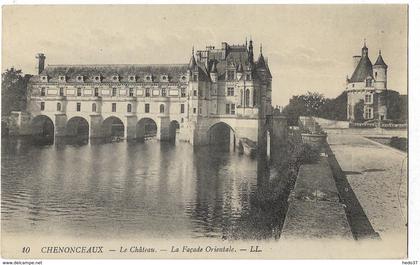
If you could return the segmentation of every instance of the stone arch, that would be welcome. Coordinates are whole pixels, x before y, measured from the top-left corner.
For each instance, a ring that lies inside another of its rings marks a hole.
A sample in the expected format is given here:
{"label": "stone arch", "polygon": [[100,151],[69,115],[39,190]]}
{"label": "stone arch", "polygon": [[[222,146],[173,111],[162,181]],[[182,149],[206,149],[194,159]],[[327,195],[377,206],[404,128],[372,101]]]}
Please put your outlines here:
{"label": "stone arch", "polygon": [[103,120],[102,125],[102,133],[104,137],[109,137],[114,138],[112,137],[124,138],[125,136],[125,126],[123,121],[119,118],[115,116],[110,116]]}
{"label": "stone arch", "polygon": [[236,137],[235,130],[228,124],[224,122],[220,121],[215,123],[211,126],[209,128],[207,132],[208,139],[208,143],[213,146],[220,146],[229,147],[230,151],[235,149],[236,141]]}
{"label": "stone arch", "polygon": [[169,140],[173,142],[175,142],[177,137],[177,135],[179,131],[180,125],[178,121],[177,120],[173,120],[170,122],[169,131]]}
{"label": "stone arch", "polygon": [[67,121],[66,126],[66,136],[76,136],[78,137],[89,138],[89,122],[86,118],[78,116],[74,116]]}
{"label": "stone arch", "polygon": [[31,122],[31,135],[36,138],[41,140],[54,140],[55,128],[55,126],[53,120],[49,117],[45,115],[39,115],[35,117],[34,117]]}
{"label": "stone arch", "polygon": [[143,141],[148,138],[152,138],[157,136],[158,130],[157,124],[152,118],[146,117],[141,119],[137,122],[136,129],[136,138],[139,140]]}

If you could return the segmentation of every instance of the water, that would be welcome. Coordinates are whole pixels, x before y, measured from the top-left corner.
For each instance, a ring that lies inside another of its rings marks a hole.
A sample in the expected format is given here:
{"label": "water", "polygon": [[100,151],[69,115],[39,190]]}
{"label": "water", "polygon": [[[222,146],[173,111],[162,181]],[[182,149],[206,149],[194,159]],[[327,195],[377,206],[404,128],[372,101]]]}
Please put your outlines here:
{"label": "water", "polygon": [[257,182],[257,161],[249,157],[233,152],[208,147],[194,148],[188,143],[173,144],[165,142],[148,141],[144,143],[124,142],[101,144],[67,145],[69,144],[37,145],[27,139],[7,139],[2,139],[1,153],[2,183],[2,231],[4,235],[25,234],[99,238],[196,238],[205,237],[227,239],[248,238],[270,239],[276,236],[276,230],[279,224],[278,215],[257,196],[260,188]]}

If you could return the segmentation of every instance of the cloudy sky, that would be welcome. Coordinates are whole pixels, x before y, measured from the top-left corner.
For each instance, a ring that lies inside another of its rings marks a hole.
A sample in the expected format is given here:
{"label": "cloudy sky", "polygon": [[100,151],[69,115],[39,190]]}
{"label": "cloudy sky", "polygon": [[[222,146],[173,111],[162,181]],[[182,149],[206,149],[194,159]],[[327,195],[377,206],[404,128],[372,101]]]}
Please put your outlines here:
{"label": "cloudy sky", "polygon": [[273,77],[273,105],[286,105],[291,96],[313,91],[318,91],[329,97],[335,97],[343,91],[345,84],[345,77],[352,74],[352,56],[359,54],[365,38],[369,49],[369,55],[373,64],[380,48],[385,62],[389,65],[388,88],[405,94],[407,89],[407,26],[406,5],[363,5],[353,6],[345,5],[335,6],[319,5],[307,6],[303,5],[217,6],[149,6],[127,5],[120,6],[3,6],[3,29],[2,70],[13,67],[21,69],[26,73],[35,74],[35,53],[42,52],[46,54],[48,64],[181,63],[188,63],[192,46],[203,50],[207,44],[219,47],[222,40],[232,44],[243,44],[246,37],[252,36],[254,43],[254,52],[258,53],[260,42],[263,46],[263,54],[267,57]]}

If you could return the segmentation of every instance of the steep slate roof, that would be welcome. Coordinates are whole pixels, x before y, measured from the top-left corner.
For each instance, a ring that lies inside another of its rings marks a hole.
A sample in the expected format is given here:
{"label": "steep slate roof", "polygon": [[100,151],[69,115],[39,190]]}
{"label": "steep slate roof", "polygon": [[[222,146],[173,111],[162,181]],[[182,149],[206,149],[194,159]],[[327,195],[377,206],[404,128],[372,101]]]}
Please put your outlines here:
{"label": "steep slate roof", "polygon": [[50,82],[59,81],[59,76],[66,76],[68,82],[76,82],[76,76],[84,76],[84,83],[94,82],[94,77],[100,75],[102,78],[102,82],[113,82],[112,77],[116,75],[120,77],[119,81],[124,82],[129,81],[128,76],[135,75],[137,79],[142,81],[146,75],[152,75],[154,81],[160,80],[160,75],[168,75],[169,82],[178,82],[182,75],[187,75],[188,64],[158,64],[154,65],[152,64],[148,65],[134,64],[107,64],[103,65],[49,65],[42,71],[40,75],[33,76],[31,79],[32,82],[40,82],[40,76],[48,75]]}
{"label": "steep slate roof", "polygon": [[[264,57],[263,57],[262,53],[261,53],[257,62],[256,67],[257,71],[261,79],[273,78],[272,77],[272,76],[268,66],[265,61]],[[258,71],[259,70],[265,70],[263,71]]]}
{"label": "steep slate roof", "polygon": [[350,82],[364,82],[367,77],[369,76],[373,77],[372,64],[368,56],[366,55],[367,56],[362,56],[362,57],[356,68],[349,81]]}
{"label": "steep slate roof", "polygon": [[387,67],[387,66],[383,59],[381,55],[381,52],[379,52],[379,55],[374,65],[378,65]]}

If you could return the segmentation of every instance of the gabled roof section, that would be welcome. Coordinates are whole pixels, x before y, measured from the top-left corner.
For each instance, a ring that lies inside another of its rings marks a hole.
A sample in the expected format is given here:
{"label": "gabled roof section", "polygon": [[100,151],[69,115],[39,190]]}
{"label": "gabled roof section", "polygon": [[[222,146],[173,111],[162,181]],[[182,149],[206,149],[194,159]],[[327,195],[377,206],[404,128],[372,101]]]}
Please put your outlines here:
{"label": "gabled roof section", "polygon": [[357,82],[364,82],[367,77],[369,76],[373,76],[372,65],[372,64],[368,56],[362,56],[362,57],[357,66],[349,81],[350,83]]}
{"label": "gabled roof section", "polygon": [[[272,78],[272,77],[271,73],[262,53],[261,53],[258,60],[256,64],[256,69],[260,74],[259,73],[260,78],[266,79],[267,78]],[[262,72],[265,72],[263,75]],[[263,70],[265,71],[260,71]]]}

